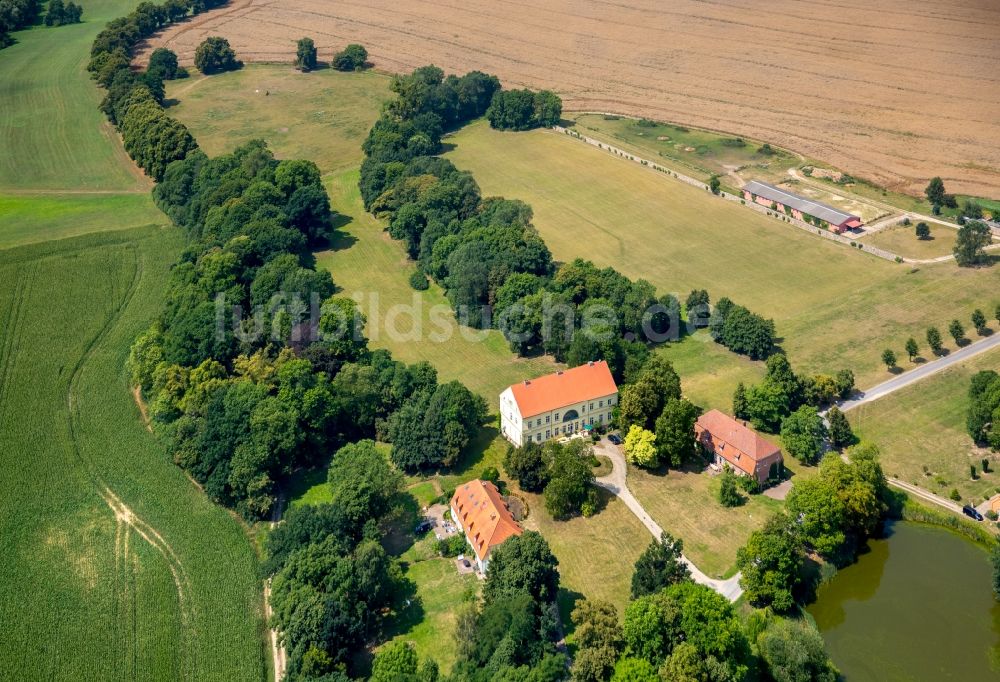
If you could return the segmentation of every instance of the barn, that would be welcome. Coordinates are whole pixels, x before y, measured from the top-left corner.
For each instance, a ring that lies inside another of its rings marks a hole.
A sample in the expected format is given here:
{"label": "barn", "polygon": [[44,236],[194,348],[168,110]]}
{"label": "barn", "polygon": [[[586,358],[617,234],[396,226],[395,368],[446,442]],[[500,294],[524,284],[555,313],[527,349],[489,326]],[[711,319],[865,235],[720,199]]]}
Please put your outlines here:
{"label": "barn", "polygon": [[742,189],[745,200],[754,202],[806,222],[829,228],[833,232],[842,233],[848,230],[856,230],[862,227],[863,223],[860,217],[810,199],[796,195],[773,185],[758,181],[749,181]]}

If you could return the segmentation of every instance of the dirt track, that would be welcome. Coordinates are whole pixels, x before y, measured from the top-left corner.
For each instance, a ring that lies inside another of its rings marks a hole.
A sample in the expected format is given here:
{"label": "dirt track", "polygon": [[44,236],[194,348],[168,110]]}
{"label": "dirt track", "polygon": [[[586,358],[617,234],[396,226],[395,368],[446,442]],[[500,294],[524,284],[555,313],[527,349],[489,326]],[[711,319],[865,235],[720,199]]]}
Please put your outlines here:
{"label": "dirt track", "polygon": [[942,175],[951,191],[1000,196],[1000,6],[990,0],[954,0],[950,3],[922,0],[779,0],[761,4],[746,0],[566,0],[556,3],[474,0],[333,2],[326,0],[234,0],[232,5],[171,29],[155,42],[174,49],[189,63],[197,43],[210,34],[228,37],[244,61],[291,61],[297,37],[313,36],[323,60],[349,41],[365,43],[377,68],[397,72],[431,62],[453,71],[477,69],[498,74],[506,84],[553,88],[564,97],[567,109],[620,111],[767,139],[858,175],[918,193],[931,175]]}

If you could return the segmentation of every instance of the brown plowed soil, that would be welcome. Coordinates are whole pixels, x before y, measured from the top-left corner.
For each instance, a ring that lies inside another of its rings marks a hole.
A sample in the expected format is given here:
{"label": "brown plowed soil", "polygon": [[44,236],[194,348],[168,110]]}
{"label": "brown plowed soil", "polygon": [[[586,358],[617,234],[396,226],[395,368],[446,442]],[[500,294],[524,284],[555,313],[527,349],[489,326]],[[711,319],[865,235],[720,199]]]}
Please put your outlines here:
{"label": "brown plowed soil", "polygon": [[559,0],[552,2],[497,0],[366,0],[234,0],[234,4],[167,30],[141,56],[159,44],[169,46],[190,64],[196,45],[209,34],[227,37],[244,61],[291,61],[297,37],[313,36],[322,60],[350,41],[366,45],[377,68],[398,72],[432,62],[451,72],[477,69],[498,74],[507,86],[551,87],[562,95],[568,110],[596,110],[646,116],[768,140],[891,187],[919,193],[931,175],[941,175],[951,191],[1000,197],[1000,5],[994,0],[804,0]]}

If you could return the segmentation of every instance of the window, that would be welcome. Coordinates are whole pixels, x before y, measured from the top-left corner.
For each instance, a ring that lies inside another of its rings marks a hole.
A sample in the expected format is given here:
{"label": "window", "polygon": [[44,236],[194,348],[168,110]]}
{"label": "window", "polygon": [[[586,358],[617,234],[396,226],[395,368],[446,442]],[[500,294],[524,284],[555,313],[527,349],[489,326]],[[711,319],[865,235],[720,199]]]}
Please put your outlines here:
{"label": "window", "polygon": [[559,413],[557,412],[555,412],[553,418],[556,421],[560,420],[559,419]]}
{"label": "window", "polygon": [[612,417],[612,413],[610,412],[607,413],[607,418],[609,422],[611,421]]}
{"label": "window", "polygon": [[601,414],[599,416],[598,414],[598,419],[599,423],[603,423],[604,416],[605,415]]}
{"label": "window", "polygon": [[599,408],[602,408],[604,406],[604,402],[605,401],[601,400],[599,402]]}
{"label": "window", "polygon": [[538,418],[537,421],[536,426],[540,427],[542,425],[542,421],[541,418]]}
{"label": "window", "polygon": [[589,424],[593,425],[594,421],[594,419],[595,418],[591,417],[589,419]]}
{"label": "window", "polygon": [[551,437],[551,430],[547,429],[545,433],[545,438],[548,439]]}
{"label": "window", "polygon": [[539,434],[536,434],[536,442],[540,442],[541,440],[541,433],[537,433]]}
{"label": "window", "polygon": [[594,404],[591,402],[589,406],[589,408],[592,412],[594,409]]}

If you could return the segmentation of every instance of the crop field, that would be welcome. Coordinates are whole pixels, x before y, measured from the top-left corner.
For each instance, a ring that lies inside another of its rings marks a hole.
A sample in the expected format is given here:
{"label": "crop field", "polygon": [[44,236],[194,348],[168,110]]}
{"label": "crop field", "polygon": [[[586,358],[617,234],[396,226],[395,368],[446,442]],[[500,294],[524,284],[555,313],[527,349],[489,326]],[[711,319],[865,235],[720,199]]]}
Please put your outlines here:
{"label": "crop field", "polygon": [[34,193],[6,194],[0,189],[0,216],[4,217],[0,225],[0,249],[32,243],[77,236],[91,232],[126,229],[165,221],[164,217],[155,206],[149,193],[77,194],[38,194]]}
{"label": "crop field", "polygon": [[167,83],[167,98],[171,101],[170,114],[189,125],[202,148],[211,156],[228,152],[240,144],[256,138],[266,139],[278,158],[300,158],[313,160],[325,173],[361,165],[362,157],[361,144],[378,115],[381,105],[389,96],[388,77],[371,72],[343,73],[326,69],[303,74],[289,66],[249,65],[240,71],[208,77],[196,76]]}
{"label": "crop field", "polygon": [[995,115],[995,75],[1000,69],[1000,53],[996,48],[1000,9],[980,0],[960,0],[945,7],[928,1],[886,0],[876,5],[836,1],[803,5],[795,0],[779,0],[763,6],[721,1],[677,0],[668,4],[642,0],[616,4],[591,0],[559,5],[513,1],[328,3],[321,0],[247,0],[168,30],[152,46],[166,44],[190,63],[196,45],[208,35],[226,36],[244,60],[292,62],[297,38],[307,34],[316,40],[321,61],[350,41],[366,45],[377,68],[396,72],[431,63],[450,71],[480,70],[497,74],[507,85],[551,88],[563,96],[569,110],[632,114],[764,140],[824,161],[854,175],[917,194],[931,176],[940,175],[958,192],[988,196],[1000,195],[1000,122]]}
{"label": "crop field", "polygon": [[[901,390],[872,403],[863,405],[848,413],[854,432],[861,438],[876,443],[881,451],[883,468],[887,474],[946,497],[956,488],[965,501],[977,504],[1000,490],[1000,461],[1000,457],[985,448],[977,448],[965,430],[969,383],[972,375],[981,370],[1000,369],[1000,351],[993,350],[947,369],[913,386]],[[990,460],[991,473],[981,474],[981,461],[984,457]],[[970,475],[970,467],[975,464],[979,478],[974,481]]]}
{"label": "crop field", "polygon": [[0,616],[6,628],[0,668],[38,679],[264,679],[266,675],[256,557],[241,525],[196,489],[142,424],[122,370],[131,342],[159,307],[169,268],[180,248],[178,233],[158,228],[111,232],[0,251],[0,318],[0,553]]}
{"label": "crop field", "polygon": [[[853,369],[861,388],[886,378],[879,349],[889,346],[900,348],[908,336],[922,338],[928,324],[944,328],[955,316],[967,320],[974,307],[992,311],[1000,285],[1000,268],[970,269],[947,263],[912,268],[872,257],[726,201],[561,134],[544,131],[501,133],[477,122],[446,139],[454,147],[447,155],[458,167],[472,171],[485,194],[526,200],[534,209],[534,223],[558,260],[586,257],[601,266],[613,266],[630,277],[650,280],[660,293],[673,292],[683,299],[692,288],[706,288],[714,300],[725,295],[761,314],[775,319],[781,344],[798,370],[831,373],[844,366]],[[718,387],[702,386],[704,393],[731,396],[733,384]]]}

